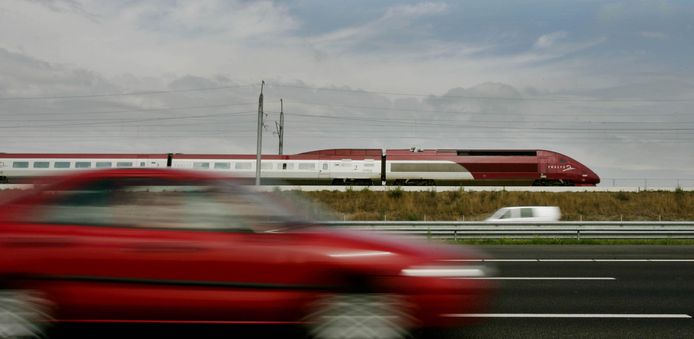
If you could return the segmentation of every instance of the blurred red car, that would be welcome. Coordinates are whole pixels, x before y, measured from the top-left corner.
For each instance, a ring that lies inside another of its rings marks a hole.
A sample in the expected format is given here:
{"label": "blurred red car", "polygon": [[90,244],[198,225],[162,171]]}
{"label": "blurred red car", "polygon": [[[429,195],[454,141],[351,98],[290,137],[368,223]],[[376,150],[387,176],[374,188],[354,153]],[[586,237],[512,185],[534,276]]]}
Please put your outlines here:
{"label": "blurred red car", "polygon": [[229,180],[196,172],[148,169],[129,169],[87,172],[67,177],[0,206],[0,338],[38,334],[46,322],[114,322],[246,324],[304,324],[314,338],[401,338],[415,328],[460,325],[466,318],[459,314],[480,312],[486,304],[490,286],[485,278],[489,269],[479,265],[473,252],[464,252],[458,247],[438,247],[325,227],[300,220],[294,210],[272,196],[253,193]]}

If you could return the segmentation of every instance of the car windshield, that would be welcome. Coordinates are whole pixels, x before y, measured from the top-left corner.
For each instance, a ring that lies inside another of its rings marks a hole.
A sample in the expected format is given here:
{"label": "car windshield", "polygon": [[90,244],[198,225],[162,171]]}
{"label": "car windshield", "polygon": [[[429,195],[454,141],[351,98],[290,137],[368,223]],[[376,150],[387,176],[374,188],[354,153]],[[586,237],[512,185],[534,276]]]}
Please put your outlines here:
{"label": "car windshield", "polygon": [[73,224],[107,226],[122,226],[148,228],[202,229],[231,230],[253,232],[271,232],[313,223],[314,215],[325,215],[324,209],[294,195],[281,195],[276,192],[256,193],[245,188],[225,181],[215,180],[203,180],[187,181],[144,178],[119,178],[98,180],[77,188],[63,189],[58,186],[39,191],[42,203],[31,213],[24,213],[19,221],[62,224]]}

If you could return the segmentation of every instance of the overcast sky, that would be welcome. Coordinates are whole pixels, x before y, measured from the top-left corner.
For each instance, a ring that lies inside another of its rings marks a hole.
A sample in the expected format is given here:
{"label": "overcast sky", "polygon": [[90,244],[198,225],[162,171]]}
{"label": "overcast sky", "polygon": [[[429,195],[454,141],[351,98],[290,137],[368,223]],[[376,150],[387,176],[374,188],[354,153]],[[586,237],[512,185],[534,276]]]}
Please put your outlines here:
{"label": "overcast sky", "polygon": [[682,179],[682,184],[694,184],[694,1],[361,1],[290,0],[272,1],[194,0],[185,1],[27,0],[0,0],[0,152],[134,152],[255,153],[257,104],[261,80],[266,80],[264,153],[278,152],[275,121],[279,120],[280,98],[285,99],[285,154],[325,148],[367,148],[548,149],[567,154],[592,168],[611,186],[611,178]]}

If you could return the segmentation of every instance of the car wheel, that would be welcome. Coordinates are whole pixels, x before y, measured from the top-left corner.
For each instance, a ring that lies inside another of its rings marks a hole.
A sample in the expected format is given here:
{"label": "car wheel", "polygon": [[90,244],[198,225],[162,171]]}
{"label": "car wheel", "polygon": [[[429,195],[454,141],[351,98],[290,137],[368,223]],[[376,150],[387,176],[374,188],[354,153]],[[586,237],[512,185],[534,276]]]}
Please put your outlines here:
{"label": "car wheel", "polygon": [[317,339],[397,339],[409,337],[409,330],[413,323],[413,319],[410,314],[409,307],[400,296],[389,294],[352,293],[327,296],[318,300],[312,309],[316,310],[307,317],[310,337]]}
{"label": "car wheel", "polygon": [[44,330],[50,318],[49,313],[49,302],[38,292],[27,290],[9,290],[0,290],[0,339],[33,338],[40,338],[44,337]]}

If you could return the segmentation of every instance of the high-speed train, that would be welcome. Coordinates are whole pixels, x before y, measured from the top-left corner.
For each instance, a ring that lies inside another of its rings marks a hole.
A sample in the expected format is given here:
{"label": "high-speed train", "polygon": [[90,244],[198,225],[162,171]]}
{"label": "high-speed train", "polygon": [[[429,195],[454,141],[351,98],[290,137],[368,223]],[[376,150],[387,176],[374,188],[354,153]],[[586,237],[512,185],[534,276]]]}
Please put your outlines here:
{"label": "high-speed train", "polygon": [[[263,155],[261,163],[261,182],[265,184],[324,185],[410,185],[503,186],[545,185],[592,186],[600,182],[600,177],[583,164],[563,154],[546,150],[494,150],[414,149],[333,149],[319,150],[289,155]],[[250,183],[255,181],[256,154],[183,154],[177,153],[145,154],[74,154],[0,153],[0,183],[20,183],[30,181],[34,178],[62,172],[100,168],[164,167],[223,172],[238,178],[247,178]]]}

